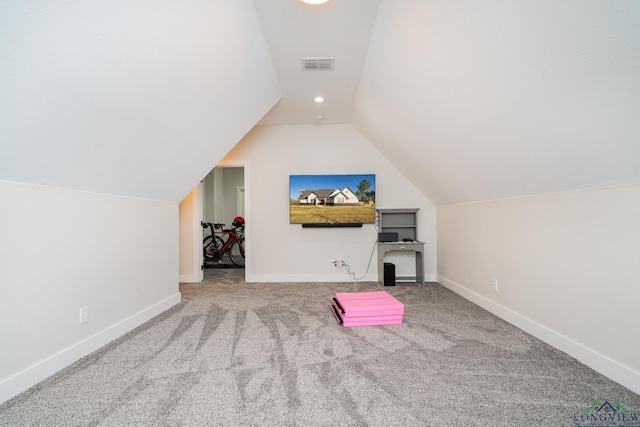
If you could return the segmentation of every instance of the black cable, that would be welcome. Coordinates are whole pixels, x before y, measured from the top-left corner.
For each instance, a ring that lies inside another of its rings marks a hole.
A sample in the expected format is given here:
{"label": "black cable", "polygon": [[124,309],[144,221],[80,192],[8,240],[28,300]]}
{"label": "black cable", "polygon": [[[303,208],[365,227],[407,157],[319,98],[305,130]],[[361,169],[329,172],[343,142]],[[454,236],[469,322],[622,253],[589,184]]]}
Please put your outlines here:
{"label": "black cable", "polygon": [[[350,265],[343,261],[343,266],[346,270],[348,275],[357,282],[360,282],[360,279],[364,278],[367,274],[369,270],[373,255],[377,241],[377,237],[374,242],[368,263],[365,273],[361,277],[357,278],[355,277],[355,273],[352,273],[350,269]],[[379,231],[378,224],[377,211],[376,213],[376,217],[374,221],[374,227],[376,231],[376,237]]]}
{"label": "black cable", "polygon": [[376,246],[376,242],[374,242],[367,267],[365,272],[361,277],[357,278],[355,277],[355,273],[351,272],[349,264],[343,262],[343,266],[346,270],[348,275],[354,280],[357,282],[360,282],[360,279],[364,278],[367,274],[369,270],[373,255]]}

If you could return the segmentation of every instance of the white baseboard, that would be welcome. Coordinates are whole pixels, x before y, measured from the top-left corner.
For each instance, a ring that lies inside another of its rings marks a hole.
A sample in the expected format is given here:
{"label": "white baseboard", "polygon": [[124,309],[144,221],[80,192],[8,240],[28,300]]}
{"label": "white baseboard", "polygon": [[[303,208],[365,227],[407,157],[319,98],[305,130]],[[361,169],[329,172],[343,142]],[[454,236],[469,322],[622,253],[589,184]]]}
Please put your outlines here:
{"label": "white baseboard", "polygon": [[199,277],[193,274],[187,274],[183,275],[179,275],[179,282],[182,283],[197,283],[201,281]]}
{"label": "white baseboard", "polygon": [[636,393],[640,394],[640,373],[619,363],[614,360],[595,351],[530,319],[519,314],[461,285],[442,276],[438,276],[437,282],[461,296],[548,344],[564,352],[603,375],[624,386]]}
{"label": "white baseboard", "polygon": [[[345,272],[340,274],[322,275],[257,275],[246,273],[245,281],[249,283],[263,282],[266,283],[281,282],[285,283],[298,282],[356,282]],[[356,274],[357,281],[366,282],[378,282],[378,278],[377,273],[368,273],[362,279],[360,275]],[[436,282],[436,274],[430,274],[424,276],[425,282]]]}
{"label": "white baseboard", "polygon": [[[281,282],[285,283],[300,282],[354,282],[356,281],[345,272],[339,273],[340,274],[322,275],[283,275],[255,274],[246,274],[245,281],[248,282],[262,282],[266,283]],[[360,281],[365,282],[377,282],[377,274],[367,274],[362,279],[360,275],[356,274],[356,278]]]}
{"label": "white baseboard", "polygon": [[89,337],[66,349],[16,374],[0,383],[0,404],[23,392],[83,357],[100,348],[177,304],[181,301],[181,294],[177,293],[132,316],[94,335]]}

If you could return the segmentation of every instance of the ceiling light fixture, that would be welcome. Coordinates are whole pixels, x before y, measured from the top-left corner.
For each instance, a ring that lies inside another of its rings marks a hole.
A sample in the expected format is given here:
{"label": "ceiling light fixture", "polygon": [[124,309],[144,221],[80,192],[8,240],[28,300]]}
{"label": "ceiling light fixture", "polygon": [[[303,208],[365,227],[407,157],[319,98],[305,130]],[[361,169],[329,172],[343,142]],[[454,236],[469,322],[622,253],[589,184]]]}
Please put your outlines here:
{"label": "ceiling light fixture", "polygon": [[326,3],[329,0],[303,0],[304,3],[315,5],[320,4]]}
{"label": "ceiling light fixture", "polygon": [[324,102],[324,98],[320,96],[318,96],[314,98],[314,100],[316,103],[320,103]]}

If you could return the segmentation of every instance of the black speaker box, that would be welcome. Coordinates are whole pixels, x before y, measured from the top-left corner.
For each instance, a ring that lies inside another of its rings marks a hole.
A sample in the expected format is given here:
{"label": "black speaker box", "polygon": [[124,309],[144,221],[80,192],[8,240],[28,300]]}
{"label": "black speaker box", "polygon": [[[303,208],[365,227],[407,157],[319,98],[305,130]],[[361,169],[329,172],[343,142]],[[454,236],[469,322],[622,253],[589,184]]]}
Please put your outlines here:
{"label": "black speaker box", "polygon": [[384,265],[384,277],[383,282],[384,286],[395,286],[396,282],[395,281],[395,264],[385,262]]}
{"label": "black speaker box", "polygon": [[382,232],[378,233],[378,242],[398,242],[398,233],[396,232]]}

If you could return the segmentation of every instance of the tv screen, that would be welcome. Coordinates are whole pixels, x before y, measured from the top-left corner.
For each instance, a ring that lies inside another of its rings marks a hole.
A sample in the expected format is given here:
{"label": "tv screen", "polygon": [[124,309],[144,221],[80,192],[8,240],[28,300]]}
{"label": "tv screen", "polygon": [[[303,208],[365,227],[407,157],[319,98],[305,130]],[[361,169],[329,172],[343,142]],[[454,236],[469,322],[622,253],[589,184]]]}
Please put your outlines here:
{"label": "tv screen", "polygon": [[296,224],[326,226],[343,226],[375,223],[375,174],[330,174],[328,175],[290,175],[289,185],[290,201],[290,224]]}

